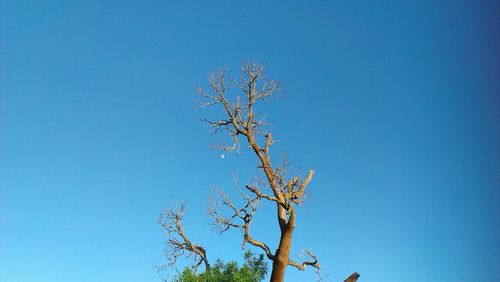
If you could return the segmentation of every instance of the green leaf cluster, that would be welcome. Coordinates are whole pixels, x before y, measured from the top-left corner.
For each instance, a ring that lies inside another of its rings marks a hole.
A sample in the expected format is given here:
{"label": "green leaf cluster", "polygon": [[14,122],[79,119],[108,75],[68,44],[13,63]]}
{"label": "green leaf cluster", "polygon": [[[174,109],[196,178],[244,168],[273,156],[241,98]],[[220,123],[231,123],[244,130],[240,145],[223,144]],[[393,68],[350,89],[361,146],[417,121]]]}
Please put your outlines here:
{"label": "green leaf cluster", "polygon": [[174,282],[253,282],[262,281],[266,276],[268,269],[267,264],[262,254],[256,256],[251,251],[247,251],[244,255],[244,264],[240,267],[234,260],[224,264],[219,258],[214,265],[210,269],[198,274],[194,272],[192,268],[186,267],[178,276],[173,279]]}

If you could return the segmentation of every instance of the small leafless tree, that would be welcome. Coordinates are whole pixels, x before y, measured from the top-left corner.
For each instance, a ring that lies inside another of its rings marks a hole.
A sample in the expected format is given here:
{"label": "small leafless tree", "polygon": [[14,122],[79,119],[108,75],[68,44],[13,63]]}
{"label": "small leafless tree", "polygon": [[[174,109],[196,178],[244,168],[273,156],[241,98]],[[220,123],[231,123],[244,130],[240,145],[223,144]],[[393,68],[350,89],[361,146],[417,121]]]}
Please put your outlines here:
{"label": "small leafless tree", "polygon": [[[303,270],[309,267],[320,269],[318,257],[309,250],[303,250],[310,259],[300,262],[296,262],[289,257],[292,244],[292,237],[296,224],[296,211],[305,200],[307,188],[314,174],[314,170],[309,170],[306,175],[302,176],[298,173],[291,176],[288,167],[287,157],[283,157],[277,165],[271,159],[271,148],[275,141],[266,126],[265,118],[256,114],[254,108],[260,101],[275,96],[279,90],[279,82],[272,80],[268,80],[265,75],[263,66],[252,61],[243,65],[240,78],[226,82],[226,71],[222,69],[208,76],[209,89],[198,88],[198,91],[203,98],[201,106],[207,108],[215,107],[222,110],[222,117],[218,119],[204,119],[215,133],[224,132],[229,136],[230,144],[223,144],[218,147],[227,152],[239,151],[241,141],[245,142],[258,159],[257,167],[263,177],[248,184],[242,189],[235,183],[235,187],[243,202],[241,206],[225,192],[220,189],[216,189],[217,198],[210,206],[208,211],[218,231],[222,233],[230,229],[241,229],[243,236],[242,248],[246,243],[261,249],[272,263],[272,269],[270,281],[284,281],[285,269],[290,266]],[[191,243],[185,235],[181,223],[183,211],[183,207],[176,212],[169,211],[165,213],[169,220],[162,224],[170,234],[178,235],[181,240],[169,239],[170,252],[166,256],[175,262],[176,257],[186,251],[195,256],[197,260],[197,267],[204,261],[206,267],[210,268],[204,248]],[[276,213],[268,216],[276,216],[277,222],[277,231],[280,235],[277,249],[273,251],[266,242],[253,237],[251,231],[251,224],[261,201],[268,201],[276,207]],[[353,282],[358,279],[359,274],[353,273],[345,282]]]}

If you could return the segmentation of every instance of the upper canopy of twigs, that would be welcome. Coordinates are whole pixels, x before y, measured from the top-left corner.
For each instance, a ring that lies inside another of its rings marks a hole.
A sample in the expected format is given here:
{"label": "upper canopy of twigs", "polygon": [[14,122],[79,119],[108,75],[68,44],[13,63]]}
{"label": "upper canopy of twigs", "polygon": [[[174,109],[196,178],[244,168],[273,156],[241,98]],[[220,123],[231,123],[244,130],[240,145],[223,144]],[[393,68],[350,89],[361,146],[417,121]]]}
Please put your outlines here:
{"label": "upper canopy of twigs", "polygon": [[279,90],[279,83],[274,80],[267,80],[265,74],[263,66],[253,62],[249,62],[244,64],[241,70],[241,76],[237,79],[232,79],[228,82],[226,76],[226,69],[221,69],[208,76],[209,86],[208,91],[200,87],[197,90],[204,99],[199,103],[202,108],[217,106],[222,106],[224,110],[224,117],[212,120],[208,119],[204,119],[210,126],[215,134],[223,129],[228,133],[231,140],[230,145],[222,145],[217,147],[228,152],[237,151],[240,149],[238,135],[245,135],[251,134],[255,136],[259,134],[266,134],[261,132],[262,126],[267,125],[264,116],[257,117],[253,106],[261,100],[275,96]]}

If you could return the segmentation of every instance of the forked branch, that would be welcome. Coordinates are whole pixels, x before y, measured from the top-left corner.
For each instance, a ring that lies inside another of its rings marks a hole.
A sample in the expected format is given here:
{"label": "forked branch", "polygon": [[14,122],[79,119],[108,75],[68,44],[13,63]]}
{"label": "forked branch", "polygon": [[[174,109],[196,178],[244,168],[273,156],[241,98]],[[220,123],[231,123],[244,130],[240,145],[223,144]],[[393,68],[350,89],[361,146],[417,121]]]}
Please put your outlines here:
{"label": "forked branch", "polygon": [[159,216],[158,222],[164,231],[167,238],[167,248],[164,253],[167,260],[167,266],[174,266],[178,257],[184,256],[189,258],[191,256],[194,260],[193,268],[196,272],[199,267],[203,262],[207,271],[211,268],[207,257],[205,248],[192,242],[187,236],[184,230],[182,223],[185,207],[185,203],[180,203],[177,208],[167,207]]}
{"label": "forked branch", "polygon": [[319,265],[317,256],[313,255],[310,250],[305,250],[305,253],[312,258],[312,260],[308,260],[301,263],[300,264],[291,260],[290,259],[288,264],[300,270],[304,270],[308,265],[318,269],[320,268],[320,265]]}
{"label": "forked branch", "polygon": [[[214,225],[218,231],[222,233],[226,231],[231,227],[240,229],[243,233],[242,249],[244,249],[246,242],[262,249],[271,261],[275,258],[267,244],[252,237],[250,233],[250,226],[254,215],[258,207],[259,197],[252,198],[237,187],[237,189],[246,203],[241,208],[237,208],[236,206],[227,194],[222,189],[216,189],[216,193],[219,198],[211,203],[208,210],[208,213],[213,219],[212,225]],[[220,210],[219,206],[226,206],[231,211],[229,215],[225,215]]]}

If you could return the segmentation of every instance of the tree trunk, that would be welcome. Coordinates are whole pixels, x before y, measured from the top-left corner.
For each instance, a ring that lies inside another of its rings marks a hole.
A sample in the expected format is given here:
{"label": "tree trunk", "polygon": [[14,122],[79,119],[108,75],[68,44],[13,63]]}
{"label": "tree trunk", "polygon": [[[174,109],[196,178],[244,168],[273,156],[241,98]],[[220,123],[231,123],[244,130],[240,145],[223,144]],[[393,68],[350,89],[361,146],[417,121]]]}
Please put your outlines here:
{"label": "tree trunk", "polygon": [[287,228],[282,234],[280,240],[279,246],[276,252],[275,258],[273,262],[272,272],[270,282],[283,282],[284,278],[285,270],[288,264],[291,245],[292,232]]}
{"label": "tree trunk", "polygon": [[280,242],[274,258],[270,282],[283,282],[284,278],[285,270],[288,265],[289,260],[289,256],[291,248],[292,239],[292,235],[295,223],[295,214],[292,212],[287,224],[281,231]]}

